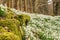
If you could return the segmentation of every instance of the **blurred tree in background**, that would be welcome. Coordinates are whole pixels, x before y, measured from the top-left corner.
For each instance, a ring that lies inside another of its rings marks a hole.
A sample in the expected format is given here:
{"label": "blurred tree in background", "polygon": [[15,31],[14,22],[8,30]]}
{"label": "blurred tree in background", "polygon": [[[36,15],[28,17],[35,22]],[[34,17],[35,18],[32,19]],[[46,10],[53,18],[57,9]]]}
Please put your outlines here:
{"label": "blurred tree in background", "polygon": [[[16,8],[14,9],[20,10],[24,12],[25,10],[25,12],[34,13],[44,14],[53,15],[60,15],[60,0],[0,0],[0,4],[3,3],[1,4],[5,5],[11,8]],[[7,4],[8,5],[6,5],[6,4]]]}

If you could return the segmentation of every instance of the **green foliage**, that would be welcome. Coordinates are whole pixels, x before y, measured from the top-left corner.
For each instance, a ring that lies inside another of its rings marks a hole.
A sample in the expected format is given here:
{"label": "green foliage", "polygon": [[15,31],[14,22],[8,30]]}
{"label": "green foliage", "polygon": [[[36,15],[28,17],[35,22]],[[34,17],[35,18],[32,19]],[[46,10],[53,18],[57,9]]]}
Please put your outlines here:
{"label": "green foliage", "polygon": [[1,9],[1,6],[0,9],[0,17],[5,17],[6,16],[5,12]]}
{"label": "green foliage", "polygon": [[18,36],[10,32],[4,32],[2,35],[0,32],[0,40],[20,40]]}
{"label": "green foliage", "polygon": [[38,35],[41,40],[54,40],[54,38],[48,38],[43,34],[45,33],[40,32]]}
{"label": "green foliage", "polygon": [[20,21],[20,25],[22,26],[23,25],[27,25],[27,24],[30,20],[30,16],[29,16],[25,14],[21,14],[15,17],[15,18]]}

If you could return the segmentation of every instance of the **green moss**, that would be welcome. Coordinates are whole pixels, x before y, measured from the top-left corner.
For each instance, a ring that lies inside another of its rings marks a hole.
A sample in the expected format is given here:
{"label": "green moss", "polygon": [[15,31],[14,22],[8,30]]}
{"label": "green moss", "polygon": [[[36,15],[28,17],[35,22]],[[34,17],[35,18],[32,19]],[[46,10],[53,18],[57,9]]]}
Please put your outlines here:
{"label": "green moss", "polygon": [[[22,29],[22,25],[25,25],[26,26],[30,20],[30,16],[24,14],[18,15],[13,12],[8,7],[7,10],[3,11],[1,10],[1,8],[0,8],[0,16],[2,18],[2,20],[0,20],[0,40],[22,40],[22,38],[24,34],[23,29]],[[17,36],[20,37],[17,39]],[[13,32],[11,33],[11,32]],[[17,16],[16,15],[17,15]],[[16,16],[16,17],[15,16]],[[15,17],[15,18],[14,17]],[[3,34],[2,34],[3,33]],[[14,36],[14,37],[13,36]],[[16,36],[16,37],[15,36]],[[16,39],[15,39],[16,38]]]}
{"label": "green moss", "polygon": [[20,27],[20,31],[22,36],[24,36],[24,32],[22,27]]}
{"label": "green moss", "polygon": [[18,27],[20,24],[20,22],[18,20],[14,19],[7,19],[3,20],[0,20],[0,25],[5,26],[9,26],[13,24],[17,25]]}
{"label": "green moss", "polygon": [[5,30],[1,25],[0,28],[0,33],[5,32],[7,32],[7,30]]}
{"label": "green moss", "polygon": [[18,36],[10,32],[5,32],[1,34],[0,32],[0,40],[20,40]]}
{"label": "green moss", "polygon": [[7,27],[9,29],[6,31],[12,32],[20,37],[21,40],[22,40],[22,38],[19,27],[20,22],[18,20],[12,19],[7,19],[5,20],[0,20],[0,26]]}
{"label": "green moss", "polygon": [[30,16],[29,16],[25,14],[22,14],[15,17],[15,18],[20,21],[20,25],[22,26],[23,25],[27,25],[30,20]]}
{"label": "green moss", "polygon": [[7,8],[7,10],[5,10],[0,7],[0,18],[1,16],[3,20],[3,18],[7,19],[11,19],[15,17],[13,16],[17,15],[12,11],[11,12],[10,8]]}
{"label": "green moss", "polygon": [[6,13],[6,18],[10,19],[14,18],[15,13],[10,10],[7,10]]}

